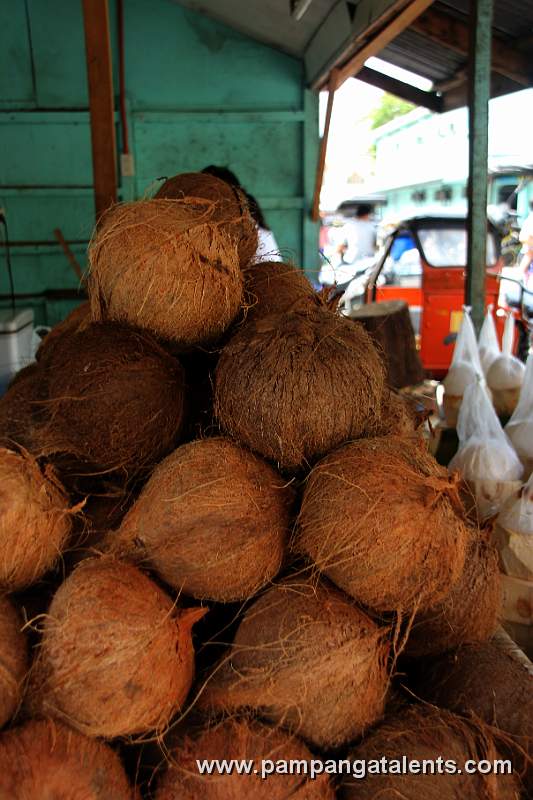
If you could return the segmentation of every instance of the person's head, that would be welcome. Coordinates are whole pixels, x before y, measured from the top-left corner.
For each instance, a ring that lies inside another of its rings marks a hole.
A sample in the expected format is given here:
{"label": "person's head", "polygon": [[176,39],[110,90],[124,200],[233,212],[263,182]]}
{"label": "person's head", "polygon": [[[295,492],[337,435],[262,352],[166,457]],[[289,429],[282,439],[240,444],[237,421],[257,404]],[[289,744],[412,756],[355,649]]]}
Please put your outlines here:
{"label": "person's head", "polygon": [[357,207],[356,216],[357,219],[365,219],[369,217],[372,211],[371,205],[367,204],[361,204]]}
{"label": "person's head", "polygon": [[214,165],[210,165],[202,170],[203,173],[211,175],[224,181],[234,187],[241,188],[241,184],[234,172],[226,167]]}

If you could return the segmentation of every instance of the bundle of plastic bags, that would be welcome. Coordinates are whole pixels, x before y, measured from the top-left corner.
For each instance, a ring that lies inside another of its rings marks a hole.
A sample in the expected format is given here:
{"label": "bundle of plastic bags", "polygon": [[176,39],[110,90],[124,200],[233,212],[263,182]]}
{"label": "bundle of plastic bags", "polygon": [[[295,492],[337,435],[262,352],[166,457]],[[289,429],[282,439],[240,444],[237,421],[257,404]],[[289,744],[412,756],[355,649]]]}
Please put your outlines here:
{"label": "bundle of plastic bags", "polygon": [[505,428],[507,434],[524,467],[524,477],[529,478],[533,471],[533,354],[527,359],[519,401],[510,419]]}
{"label": "bundle of plastic bags", "polygon": [[486,376],[493,362],[499,357],[501,353],[493,313],[493,306],[489,304],[481,329],[478,341],[478,348],[481,366],[485,375]]}
{"label": "bundle of plastic bags", "polygon": [[474,328],[470,315],[470,309],[464,306],[461,324],[458,332],[451,364],[448,372],[443,381],[444,391],[443,405],[447,424],[451,427],[456,427],[458,420],[458,415],[466,388],[478,379],[483,379],[483,375]]}
{"label": "bundle of plastic bags", "polygon": [[479,378],[466,387],[458,417],[457,432],[460,444],[456,454],[449,464],[449,471],[458,470],[466,482],[475,505],[480,522],[498,513],[507,499],[521,488],[523,467],[508,438],[502,428],[484,384]]}
{"label": "bundle of plastic bags", "polygon": [[515,321],[513,315],[509,313],[506,320],[504,330],[501,355],[493,360],[487,373],[487,382],[492,394],[494,406],[498,414],[502,416],[510,416],[516,408],[519,398],[525,370],[524,365],[519,359],[512,355],[515,329]]}

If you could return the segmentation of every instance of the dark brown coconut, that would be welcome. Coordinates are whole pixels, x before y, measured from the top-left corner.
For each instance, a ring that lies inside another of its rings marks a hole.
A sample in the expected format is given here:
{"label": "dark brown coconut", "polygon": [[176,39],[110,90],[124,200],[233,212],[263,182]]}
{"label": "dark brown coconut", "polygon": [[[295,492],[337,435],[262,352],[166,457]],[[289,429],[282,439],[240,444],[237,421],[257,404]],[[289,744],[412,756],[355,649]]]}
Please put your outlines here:
{"label": "dark brown coconut", "polygon": [[[520,783],[515,775],[495,775],[467,774],[464,768],[467,761],[495,760],[501,757],[490,731],[487,727],[428,706],[416,706],[398,715],[387,719],[349,754],[349,759],[359,764],[377,762],[386,757],[389,765],[389,774],[368,773],[364,780],[351,777],[344,777],[339,796],[343,800],[428,800],[520,800]],[[405,757],[411,762],[419,762],[418,773],[402,774],[393,771],[391,762],[401,762]],[[439,758],[443,769],[448,762],[454,761],[463,774],[431,774],[432,765],[436,771]],[[435,763],[428,765],[424,775],[421,763],[426,760]]]}
{"label": "dark brown coconut", "polygon": [[29,586],[41,577],[55,564],[67,542],[71,527],[71,516],[67,499],[52,470],[42,471],[35,459],[25,452],[17,453],[0,447],[0,494],[2,510],[0,517],[0,587],[5,591],[14,591]]}
{"label": "dark brown coconut", "polygon": [[373,430],[367,431],[368,434],[374,436],[387,436],[391,435],[402,436],[413,436],[421,424],[422,420],[416,412],[414,405],[411,400],[390,389],[385,389],[382,400],[380,410],[380,415]]}
{"label": "dark brown coconut", "polygon": [[37,351],[36,356],[37,361],[45,359],[52,351],[59,338],[65,335],[69,335],[83,330],[91,322],[91,316],[90,303],[87,301],[82,303],[71,311],[64,320],[53,327],[46,335],[41,342]]}
{"label": "dark brown coconut", "polygon": [[180,364],[170,356],[149,336],[120,325],[91,323],[84,331],[63,337],[59,340],[47,360],[48,386],[47,427],[43,434],[46,453],[65,457],[60,463],[66,475],[118,471],[130,477],[154,465],[175,445],[184,421],[184,375]]}
{"label": "dark brown coconut", "polygon": [[501,604],[501,589],[497,550],[476,531],[469,546],[462,575],[449,592],[440,602],[415,617],[406,646],[406,655],[414,657],[438,654],[459,646],[464,643],[485,641],[493,634],[497,627]]}
{"label": "dark brown coconut", "polygon": [[215,411],[223,430],[247,446],[286,469],[297,469],[311,462],[348,438],[360,436],[378,415],[384,384],[384,369],[369,337],[361,326],[327,311],[317,309],[307,313],[292,313],[265,317],[246,325],[236,333],[223,350],[216,370],[215,391]]}
{"label": "dark brown coconut", "polygon": [[87,800],[133,800],[134,795],[118,755],[105,743],[96,741],[51,720],[32,720],[21,726],[4,732],[0,737],[0,797],[15,800]]}
{"label": "dark brown coconut", "polygon": [[231,213],[220,220],[217,203],[199,198],[187,198],[182,200],[158,199],[121,204],[113,207],[103,215],[89,247],[90,276],[89,288],[93,319],[118,321],[148,330],[160,338],[173,341],[184,347],[216,340],[230,324],[237,314],[241,303],[243,282],[236,241],[227,225],[238,223],[242,216]]}
{"label": "dark brown coconut", "polygon": [[248,608],[237,631],[229,657],[212,675],[200,700],[204,707],[228,711],[249,708],[297,733],[317,747],[334,747],[354,739],[381,716],[388,688],[386,632],[337,590],[322,583],[314,584],[295,576],[267,591]]}
{"label": "dark brown coconut", "polygon": [[43,627],[43,641],[31,681],[29,704],[31,709],[59,719],[87,735],[111,738],[164,730],[172,716],[184,703],[193,679],[194,656],[191,638],[191,627],[206,611],[198,608],[179,609],[157,585],[135,567],[118,561],[110,556],[84,560],[59,588],[53,599]]}
{"label": "dark brown coconut", "polygon": [[123,552],[146,563],[169,585],[194,597],[225,602],[248,599],[275,576],[281,566],[288,534],[289,517],[293,494],[279,474],[268,464],[228,439],[213,438],[196,441],[178,448],[158,466],[124,521],[116,539]]}
{"label": "dark brown coconut", "polygon": [[45,400],[46,396],[46,380],[43,372],[37,364],[30,364],[18,372],[13,378],[5,394],[0,399],[0,444],[5,447],[16,448],[23,448],[37,456],[42,446],[41,437],[41,430],[44,423],[46,408]]}
{"label": "dark brown coconut", "polygon": [[4,726],[15,713],[21,701],[23,692],[23,685],[28,666],[28,649],[26,636],[22,629],[22,620],[17,609],[7,597],[0,597],[0,727]]}
{"label": "dark brown coconut", "polygon": [[[221,221],[223,230],[227,231],[237,244],[240,265],[243,269],[254,260],[258,246],[258,234],[257,227],[249,212],[248,201],[243,191],[210,174],[197,172],[179,174],[166,180],[155,195],[156,199],[173,199],[180,200],[196,198],[212,201],[215,205],[213,221]],[[237,221],[228,223],[228,219]]]}
{"label": "dark brown coconut", "polygon": [[203,776],[198,775],[197,760],[222,760],[233,761],[252,760],[259,770],[262,762],[286,760],[311,762],[314,757],[302,742],[286,733],[251,720],[228,719],[213,727],[207,728],[194,738],[187,737],[171,751],[169,765],[158,782],[155,800],[198,800],[200,796],[204,800],[284,800],[289,797],[295,800],[334,800],[334,792],[325,773],[314,780],[297,773],[290,775],[274,774],[263,780],[259,774],[241,775],[236,774]]}
{"label": "dark brown coconut", "polygon": [[319,295],[315,292],[304,272],[293,265],[286,263],[265,261],[251,265],[244,273],[245,287],[246,320],[250,321],[269,315],[309,309],[323,305]]}
{"label": "dark brown coconut", "polygon": [[311,472],[305,489],[294,546],[297,551],[310,557],[319,569],[345,591],[373,610],[409,612],[430,607],[447,594],[462,573],[469,536],[461,511],[455,483],[416,439],[390,436],[353,442],[343,446],[326,457]]}

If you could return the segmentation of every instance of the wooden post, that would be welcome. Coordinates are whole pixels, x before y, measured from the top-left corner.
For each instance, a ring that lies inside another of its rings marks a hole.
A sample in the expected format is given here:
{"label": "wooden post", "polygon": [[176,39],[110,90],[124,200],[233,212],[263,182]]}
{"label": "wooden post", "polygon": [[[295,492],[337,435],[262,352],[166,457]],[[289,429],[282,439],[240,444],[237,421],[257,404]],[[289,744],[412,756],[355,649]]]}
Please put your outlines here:
{"label": "wooden post", "polygon": [[114,99],[108,4],[107,0],[82,0],[84,23],[91,129],[94,190],[96,220],[113,203],[117,201],[117,180],[116,143],[114,113]]}
{"label": "wooden post", "polygon": [[322,185],[326,159],[329,134],[333,105],[335,91],[337,87],[337,70],[331,71],[328,87],[328,96],[324,130],[320,145],[320,149],[317,167],[316,177],[311,217],[314,222],[317,222],[319,218],[319,212],[320,196]]}
{"label": "wooden post", "polygon": [[468,235],[467,264],[465,290],[465,303],[472,307],[472,319],[477,332],[481,327],[485,311],[486,252],[487,238],[487,195],[488,173],[488,106],[490,95],[493,0],[471,0],[470,36],[469,103],[469,170],[468,193]]}

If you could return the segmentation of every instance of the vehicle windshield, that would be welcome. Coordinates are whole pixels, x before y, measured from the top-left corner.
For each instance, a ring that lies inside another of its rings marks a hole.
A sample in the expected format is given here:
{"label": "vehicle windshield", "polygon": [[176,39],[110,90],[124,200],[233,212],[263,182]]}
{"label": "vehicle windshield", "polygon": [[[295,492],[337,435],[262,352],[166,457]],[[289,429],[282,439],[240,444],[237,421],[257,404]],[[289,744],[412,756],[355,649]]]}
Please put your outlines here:
{"label": "vehicle windshield", "polygon": [[[467,258],[467,233],[466,228],[448,227],[437,227],[435,228],[422,228],[418,230],[418,235],[426,261],[433,267],[465,267]],[[497,260],[496,246],[493,233],[488,232],[487,237],[487,265],[491,266],[495,264]]]}

